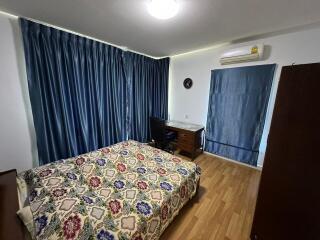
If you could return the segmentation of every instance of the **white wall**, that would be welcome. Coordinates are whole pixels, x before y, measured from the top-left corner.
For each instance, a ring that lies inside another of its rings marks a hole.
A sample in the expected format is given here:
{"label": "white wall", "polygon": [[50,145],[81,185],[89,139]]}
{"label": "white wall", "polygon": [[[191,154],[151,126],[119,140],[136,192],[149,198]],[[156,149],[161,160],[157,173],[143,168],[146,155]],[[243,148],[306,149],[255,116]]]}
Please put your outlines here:
{"label": "white wall", "polygon": [[18,19],[0,13],[0,117],[0,171],[16,168],[19,171],[25,170],[31,168],[36,165],[37,161],[36,142],[31,110],[28,92],[23,48]]}
{"label": "white wall", "polygon": [[[320,27],[307,30],[262,39],[256,41],[215,48],[177,56],[171,58],[169,92],[169,114],[172,119],[201,124],[205,126],[207,113],[211,70],[221,68],[219,61],[219,55],[226,49],[258,42],[263,42],[267,47],[267,59],[263,61],[229,66],[228,67],[273,63],[278,64],[268,110],[266,123],[260,148],[259,164],[262,165],[271,118],[280,71],[283,65],[316,62],[320,61]],[[22,40],[17,18],[0,13],[0,136],[0,171],[12,168],[16,168],[20,171],[36,166],[38,161],[35,134],[28,91]],[[182,83],[186,77],[191,77],[194,81],[194,86],[189,90],[184,89]]]}
{"label": "white wall", "polygon": [[[285,34],[239,44],[232,44],[224,47],[214,48],[187,54],[176,56],[171,58],[169,88],[169,117],[173,120],[177,120],[206,125],[206,121],[208,106],[209,93],[211,70],[225,68],[219,64],[219,55],[226,49],[263,42],[266,46],[266,59],[262,61],[242,64],[229,65],[225,67],[235,67],[261,64],[274,63],[278,65],[275,75],[274,83],[272,89],[264,130],[260,147],[260,154],[258,162],[258,166],[262,166],[271,120],[279,78],[282,66],[286,65],[317,62],[320,62],[320,28],[315,28],[311,29],[301,30],[298,32]],[[184,89],[182,82],[187,77],[194,79],[194,86],[189,90]]]}

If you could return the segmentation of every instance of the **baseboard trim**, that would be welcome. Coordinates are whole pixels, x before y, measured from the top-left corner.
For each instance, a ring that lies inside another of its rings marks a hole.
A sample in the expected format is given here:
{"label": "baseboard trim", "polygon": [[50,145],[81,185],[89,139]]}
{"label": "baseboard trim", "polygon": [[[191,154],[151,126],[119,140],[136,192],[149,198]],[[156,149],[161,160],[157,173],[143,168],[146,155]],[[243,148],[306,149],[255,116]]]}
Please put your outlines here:
{"label": "baseboard trim", "polygon": [[261,171],[262,169],[262,167],[258,165],[257,167],[246,164],[238,161],[232,160],[232,159],[221,156],[205,151],[204,150],[204,154],[210,155],[226,161],[227,161],[240,165],[251,168]]}

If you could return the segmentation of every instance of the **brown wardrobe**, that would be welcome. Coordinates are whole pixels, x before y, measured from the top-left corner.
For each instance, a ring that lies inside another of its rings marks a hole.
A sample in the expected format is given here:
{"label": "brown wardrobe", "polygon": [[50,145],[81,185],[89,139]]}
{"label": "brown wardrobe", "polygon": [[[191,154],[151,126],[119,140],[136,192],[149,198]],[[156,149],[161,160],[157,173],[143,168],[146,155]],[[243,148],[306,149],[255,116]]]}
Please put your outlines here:
{"label": "brown wardrobe", "polygon": [[315,240],[320,239],[320,120],[320,63],[288,66],[282,68],[268,141],[267,148],[261,179],[251,235],[251,240],[292,240],[296,239],[303,240]]}

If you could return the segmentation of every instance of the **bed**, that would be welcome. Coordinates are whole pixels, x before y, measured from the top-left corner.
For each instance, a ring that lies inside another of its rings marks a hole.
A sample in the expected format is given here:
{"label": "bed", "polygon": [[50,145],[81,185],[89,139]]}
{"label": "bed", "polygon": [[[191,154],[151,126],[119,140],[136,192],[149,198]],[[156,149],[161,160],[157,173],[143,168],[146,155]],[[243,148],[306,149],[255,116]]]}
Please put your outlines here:
{"label": "bed", "polygon": [[181,208],[196,194],[200,176],[200,169],[195,163],[181,159],[175,156],[147,145],[130,140],[72,158],[62,160],[23,172],[17,175],[20,209],[30,209],[33,217],[33,228],[29,229],[33,238],[42,239],[118,239],[127,240],[158,239],[162,233],[178,213]]}

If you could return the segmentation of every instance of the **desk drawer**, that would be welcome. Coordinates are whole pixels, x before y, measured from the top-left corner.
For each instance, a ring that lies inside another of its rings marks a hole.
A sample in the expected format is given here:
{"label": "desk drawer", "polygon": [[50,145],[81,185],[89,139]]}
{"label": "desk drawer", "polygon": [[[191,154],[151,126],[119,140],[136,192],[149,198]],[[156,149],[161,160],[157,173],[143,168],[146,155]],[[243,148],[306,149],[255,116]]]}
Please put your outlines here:
{"label": "desk drawer", "polygon": [[178,137],[178,143],[193,145],[194,145],[195,139],[195,135],[193,133],[179,132]]}
{"label": "desk drawer", "polygon": [[179,141],[177,145],[178,149],[183,150],[189,152],[195,151],[194,150],[194,145],[192,144],[184,143],[180,142]]}

